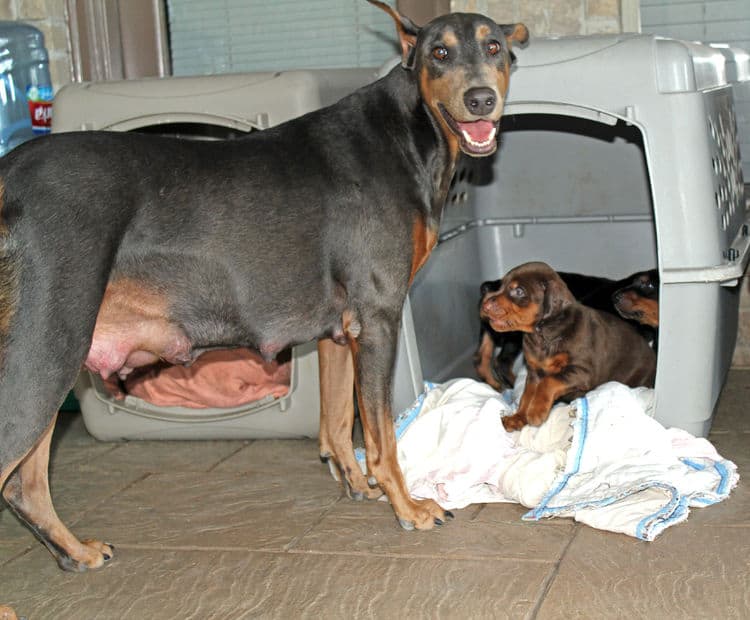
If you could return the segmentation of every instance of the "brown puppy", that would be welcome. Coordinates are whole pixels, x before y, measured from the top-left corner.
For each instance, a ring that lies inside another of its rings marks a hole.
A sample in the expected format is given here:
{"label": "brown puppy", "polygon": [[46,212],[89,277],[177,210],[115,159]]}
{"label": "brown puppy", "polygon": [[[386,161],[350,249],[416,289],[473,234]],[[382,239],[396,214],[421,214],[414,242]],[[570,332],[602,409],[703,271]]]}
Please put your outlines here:
{"label": "brown puppy", "polygon": [[523,351],[528,373],[525,387],[518,410],[514,415],[503,418],[503,426],[510,431],[520,429],[527,424],[539,425],[546,420],[555,400],[571,401],[607,381],[618,381],[632,387],[653,385],[656,367],[655,354],[633,327],[614,315],[587,307],[578,302],[558,274],[544,262],[531,262],[516,267],[507,274],[499,291],[483,301],[482,311],[495,331],[524,331]]}

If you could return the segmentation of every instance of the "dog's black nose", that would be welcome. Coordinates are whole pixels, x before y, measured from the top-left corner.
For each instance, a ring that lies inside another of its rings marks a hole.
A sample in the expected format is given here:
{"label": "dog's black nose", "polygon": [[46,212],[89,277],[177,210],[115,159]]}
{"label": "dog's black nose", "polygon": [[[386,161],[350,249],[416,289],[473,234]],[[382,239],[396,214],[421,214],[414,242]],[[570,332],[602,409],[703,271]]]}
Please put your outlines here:
{"label": "dog's black nose", "polygon": [[497,100],[495,92],[491,88],[485,87],[477,87],[467,90],[464,96],[464,102],[468,111],[474,115],[483,116],[490,113],[494,110]]}

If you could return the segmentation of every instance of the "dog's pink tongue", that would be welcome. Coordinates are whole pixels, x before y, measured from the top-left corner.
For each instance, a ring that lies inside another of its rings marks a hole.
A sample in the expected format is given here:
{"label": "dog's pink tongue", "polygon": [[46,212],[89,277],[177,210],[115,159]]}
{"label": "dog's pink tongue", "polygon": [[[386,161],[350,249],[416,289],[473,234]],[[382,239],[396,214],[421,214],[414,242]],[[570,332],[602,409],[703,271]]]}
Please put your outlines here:
{"label": "dog's pink tongue", "polygon": [[490,139],[494,125],[492,122],[485,120],[479,120],[472,122],[462,122],[458,123],[461,130],[466,132],[474,142],[482,143]]}

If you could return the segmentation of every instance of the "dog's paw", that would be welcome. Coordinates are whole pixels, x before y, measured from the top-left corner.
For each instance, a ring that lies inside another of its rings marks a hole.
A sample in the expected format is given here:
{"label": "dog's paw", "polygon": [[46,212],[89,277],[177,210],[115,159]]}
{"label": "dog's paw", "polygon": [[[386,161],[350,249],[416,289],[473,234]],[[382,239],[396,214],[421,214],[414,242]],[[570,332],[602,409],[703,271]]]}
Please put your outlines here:
{"label": "dog's paw", "polygon": [[80,544],[80,552],[74,557],[70,555],[66,555],[58,557],[58,563],[61,568],[68,571],[79,572],[84,572],[91,569],[96,569],[101,567],[112,560],[114,556],[114,547],[112,544],[94,540],[83,540]]}
{"label": "dog's paw", "polygon": [[12,608],[6,605],[0,605],[0,620],[18,620],[18,617],[15,612]]}
{"label": "dog's paw", "polygon": [[445,522],[454,518],[453,513],[442,508],[435,502],[429,498],[424,500],[412,500],[412,504],[410,514],[397,514],[398,521],[402,528],[408,531],[415,530],[428,530],[444,524]]}
{"label": "dog's paw", "polygon": [[363,476],[351,476],[347,475],[344,479],[343,483],[347,496],[351,499],[357,501],[362,501],[365,499],[377,499],[383,494],[381,489],[377,486],[371,487]]}
{"label": "dog's paw", "polygon": [[506,431],[511,432],[522,429],[523,427],[527,425],[527,420],[525,415],[514,414],[509,416],[502,417],[501,421]]}

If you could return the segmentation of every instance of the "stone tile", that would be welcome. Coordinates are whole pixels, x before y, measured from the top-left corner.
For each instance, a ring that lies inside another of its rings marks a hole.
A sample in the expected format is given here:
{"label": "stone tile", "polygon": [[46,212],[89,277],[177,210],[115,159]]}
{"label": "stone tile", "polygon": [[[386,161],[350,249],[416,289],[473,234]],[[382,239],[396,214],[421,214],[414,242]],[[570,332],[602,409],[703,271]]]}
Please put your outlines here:
{"label": "stone tile", "polygon": [[611,18],[619,19],[620,15],[620,0],[586,0],[586,14],[588,18],[592,17]]}
{"label": "stone tile", "polygon": [[96,465],[80,464],[63,469],[53,467],[50,473],[50,486],[52,499],[57,512],[62,520],[67,524],[72,523],[80,517],[82,513],[103,503],[108,504],[121,492],[134,482],[142,477],[141,473],[127,470],[109,469],[103,470]]}
{"label": "stone tile", "polygon": [[738,318],[738,323],[737,342],[732,361],[732,366],[743,367],[750,366],[750,309],[745,306],[745,301],[750,296],[743,287],[740,299],[740,308]]}
{"label": "stone tile", "polygon": [[731,369],[719,399],[712,427],[712,433],[724,431],[738,432],[743,431],[750,432],[750,414],[747,406],[750,401],[750,369]]}
{"label": "stone tile", "polygon": [[5,563],[20,552],[31,547],[31,543],[27,544],[19,539],[12,541],[4,541],[0,540],[0,565]]}
{"label": "stone tile", "polygon": [[44,37],[45,47],[50,53],[59,52],[68,52],[68,35],[67,26],[64,22],[60,23],[54,23],[46,20],[35,24],[35,25],[42,33]]}
{"label": "stone tile", "polygon": [[519,20],[525,24],[531,33],[536,36],[542,36],[549,33],[550,24],[549,17],[545,4],[542,0],[535,0],[530,2],[525,2],[519,6]]}
{"label": "stone tile", "polygon": [[[514,524],[527,523],[522,521],[522,517],[529,509],[519,504],[511,503],[490,503],[481,506],[481,507],[474,519],[478,521],[499,525],[508,524]],[[547,519],[536,522],[527,522],[536,526],[548,526],[546,525],[569,527],[573,522],[569,519]]]}
{"label": "stone tile", "polygon": [[452,0],[451,5],[451,11],[456,12],[466,12],[487,14],[489,1],[487,0]]}
{"label": "stone tile", "polygon": [[15,0],[0,0],[0,19],[5,20],[15,20],[17,13],[16,14]]}
{"label": "stone tile", "polygon": [[328,466],[320,461],[317,440],[305,439],[297,440],[259,440],[248,443],[234,454],[219,464],[213,471],[220,472],[252,472],[259,471],[275,473],[287,472],[291,475],[313,472],[328,471]]}
{"label": "stone tile", "polygon": [[619,19],[593,18],[585,20],[584,34],[616,34],[622,32],[622,28]]}
{"label": "stone tile", "polygon": [[64,85],[71,83],[73,76],[71,58],[66,54],[55,58],[51,58],[49,64],[50,74],[52,81],[53,88],[56,94]]}
{"label": "stone tile", "polygon": [[209,471],[242,448],[244,443],[240,441],[134,441],[117,444],[115,449],[108,453],[98,464],[108,469],[113,468],[140,474],[175,472],[204,472]]}
{"label": "stone tile", "polygon": [[76,413],[61,413],[53,437],[53,442],[50,459],[53,467],[61,469],[72,464],[84,463],[96,464],[108,470],[115,469],[131,472],[135,475],[173,471],[208,471],[246,446],[248,441],[155,441],[103,442],[96,439],[86,431],[82,416]]}
{"label": "stone tile", "polygon": [[494,560],[448,562],[431,559],[213,552],[183,552],[152,550],[126,550],[105,569],[81,574],[69,574],[61,572],[42,549],[0,568],[0,579],[9,605],[28,618],[84,618],[91,620],[118,618],[185,619],[222,618],[434,618],[528,618],[553,566],[549,564]]}
{"label": "stone tile", "polygon": [[573,528],[572,524],[560,528],[538,527],[528,523],[504,524],[470,520],[470,513],[466,511],[456,511],[456,518],[442,526],[429,531],[405,531],[398,524],[392,512],[368,518],[354,518],[340,517],[332,510],[293,546],[294,550],[367,554],[380,554],[453,558],[511,558],[550,562],[557,560],[570,539]]}
{"label": "stone tile", "polygon": [[136,483],[109,501],[86,514],[76,529],[100,532],[116,545],[143,545],[169,547],[182,546],[204,548],[280,549],[306,532],[339,497],[338,489],[330,485],[319,485],[314,478],[281,476],[275,477],[263,474],[168,474],[152,475]]}
{"label": "stone tile", "polygon": [[619,618],[699,619],[712,618],[750,618],[750,572],[747,567],[750,554],[750,539],[745,528],[715,528],[691,526],[690,521],[667,531],[654,542],[648,543],[620,535],[601,532],[588,528],[581,528],[566,553],[536,617],[540,620],[567,618],[602,618],[613,612]]}
{"label": "stone tile", "polygon": [[568,0],[567,2],[562,2],[551,4],[547,2],[550,17],[549,34],[568,35],[574,35],[583,33],[583,6],[581,2]]}
{"label": "stone tile", "polygon": [[496,21],[497,23],[504,24],[514,23],[518,21],[515,8],[514,3],[507,0],[488,0],[487,5],[487,15]]}
{"label": "stone tile", "polygon": [[18,6],[18,13],[19,19],[30,20],[37,20],[53,18],[60,18],[64,16],[64,0],[17,0]]}
{"label": "stone tile", "polygon": [[[103,471],[85,464],[79,464],[60,471],[53,471],[50,477],[50,484],[53,503],[57,513],[65,524],[83,538],[96,536],[96,532],[81,531],[75,524],[82,514],[101,504],[108,505],[116,495],[139,477],[128,472],[112,471]],[[20,539],[26,541],[35,540],[26,526],[20,523],[8,509],[0,511],[0,541]]]}
{"label": "stone tile", "polygon": [[[728,498],[718,504],[697,508],[692,508],[687,522],[693,526],[730,527],[739,527],[750,528],[750,486],[749,482],[750,470],[745,469],[746,475],[740,470],[740,480],[737,487],[733,490]],[[746,530],[749,535],[750,530]]]}
{"label": "stone tile", "polygon": [[88,433],[86,429],[80,414],[63,412],[59,414],[53,436],[50,457],[50,461],[53,467],[63,468],[75,464],[93,461],[102,457],[122,444],[107,442],[100,442]]}
{"label": "stone tile", "polygon": [[0,545],[17,544],[19,540],[24,540],[20,533],[26,529],[18,520],[11,511],[8,509],[0,512]]}
{"label": "stone tile", "polygon": [[741,478],[745,475],[750,477],[750,433],[741,432],[737,433],[731,431],[727,432],[717,432],[709,434],[709,440],[714,446],[721,456],[732,461],[737,465]]}

